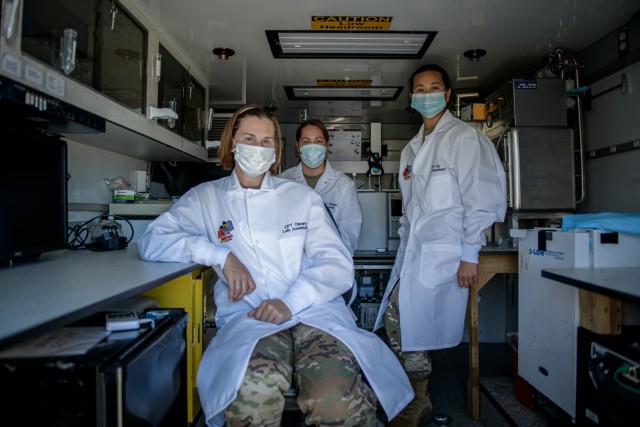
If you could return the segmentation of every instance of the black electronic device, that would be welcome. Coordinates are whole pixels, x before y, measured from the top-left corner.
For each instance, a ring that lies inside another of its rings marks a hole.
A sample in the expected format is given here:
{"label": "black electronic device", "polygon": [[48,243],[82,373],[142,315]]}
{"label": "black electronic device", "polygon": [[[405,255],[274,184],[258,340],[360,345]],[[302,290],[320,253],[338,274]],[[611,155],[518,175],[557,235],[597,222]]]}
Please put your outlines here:
{"label": "black electronic device", "polygon": [[12,114],[29,121],[31,125],[55,134],[104,133],[106,128],[106,120],[98,115],[77,107],[67,102],[5,77],[0,77],[0,101],[10,109]]}
{"label": "black electronic device", "polygon": [[402,214],[402,195],[399,191],[397,192],[392,192],[388,193],[388,240],[400,240],[398,233],[400,225],[399,221]]}
{"label": "black electronic device", "polygon": [[30,258],[37,258],[41,253],[65,248],[67,241],[68,210],[67,203],[67,143],[56,136],[49,135],[5,116],[6,106],[2,104],[0,110],[0,137],[2,141],[2,166],[0,170],[0,187],[3,201],[0,205],[0,264]]}
{"label": "black electronic device", "polygon": [[582,426],[635,426],[640,409],[640,327],[625,327],[621,335],[605,335],[595,333],[581,327],[578,330],[577,398],[576,411],[576,424]]}
{"label": "black electronic device", "polygon": [[[116,215],[104,213],[97,216],[83,223],[74,225],[69,231],[68,236],[68,249],[74,250],[81,249],[87,249],[98,252],[115,250],[126,248],[133,238],[134,230],[133,225],[126,218]],[[130,233],[129,237],[125,236],[119,221],[127,223]]]}
{"label": "black electronic device", "polygon": [[[106,251],[126,248],[130,240],[122,233],[122,227],[119,222],[114,219],[114,216],[102,215],[94,224],[91,230],[91,236],[92,242],[88,244],[91,249],[97,251]],[[130,223],[131,233],[133,233],[133,229]]]}
{"label": "black electronic device", "polygon": [[[170,427],[187,425],[186,340],[187,315],[184,309],[171,309],[155,310],[153,320],[136,330],[114,331],[88,351],[86,355],[0,359],[0,382],[6,393],[0,404],[3,415],[8,419],[24,419],[26,424],[42,426],[147,426]],[[77,327],[105,326],[105,313],[99,313],[73,325]]]}

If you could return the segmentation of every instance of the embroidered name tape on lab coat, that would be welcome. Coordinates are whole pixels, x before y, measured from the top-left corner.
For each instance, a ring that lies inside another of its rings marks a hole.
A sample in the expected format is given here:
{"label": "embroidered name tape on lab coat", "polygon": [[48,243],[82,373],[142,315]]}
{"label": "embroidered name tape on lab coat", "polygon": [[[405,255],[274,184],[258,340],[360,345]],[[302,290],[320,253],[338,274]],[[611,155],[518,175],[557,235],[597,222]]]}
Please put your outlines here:
{"label": "embroidered name tape on lab coat", "polygon": [[307,223],[305,222],[296,222],[294,223],[288,224],[284,226],[282,232],[284,233],[282,234],[287,233],[293,231],[302,230],[306,230],[307,228]]}

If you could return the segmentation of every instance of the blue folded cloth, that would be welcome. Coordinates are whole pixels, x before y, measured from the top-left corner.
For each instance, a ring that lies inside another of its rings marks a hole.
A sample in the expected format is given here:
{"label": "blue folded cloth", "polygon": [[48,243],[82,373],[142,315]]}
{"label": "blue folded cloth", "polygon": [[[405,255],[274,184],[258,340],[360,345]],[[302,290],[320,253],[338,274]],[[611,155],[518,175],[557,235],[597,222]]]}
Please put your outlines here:
{"label": "blue folded cloth", "polygon": [[563,216],[562,225],[562,230],[565,231],[576,229],[594,229],[625,233],[629,234],[640,235],[640,213],[625,213],[603,212],[605,213],[568,215]]}

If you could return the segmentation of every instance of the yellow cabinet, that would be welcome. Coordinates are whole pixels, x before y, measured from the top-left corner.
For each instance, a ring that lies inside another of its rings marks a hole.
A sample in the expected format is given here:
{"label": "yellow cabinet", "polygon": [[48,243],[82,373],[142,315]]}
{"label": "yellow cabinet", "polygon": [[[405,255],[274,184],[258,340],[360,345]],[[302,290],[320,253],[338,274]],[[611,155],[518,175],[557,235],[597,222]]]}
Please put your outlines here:
{"label": "yellow cabinet", "polygon": [[215,332],[213,328],[207,327],[213,319],[213,285],[215,281],[215,273],[209,267],[202,267],[187,275],[182,276],[155,288],[142,295],[153,298],[164,308],[184,308],[188,314],[187,335],[187,407],[188,411],[187,420],[189,424],[193,423],[196,416],[201,409],[201,405],[197,389],[196,378],[200,361],[205,348]]}

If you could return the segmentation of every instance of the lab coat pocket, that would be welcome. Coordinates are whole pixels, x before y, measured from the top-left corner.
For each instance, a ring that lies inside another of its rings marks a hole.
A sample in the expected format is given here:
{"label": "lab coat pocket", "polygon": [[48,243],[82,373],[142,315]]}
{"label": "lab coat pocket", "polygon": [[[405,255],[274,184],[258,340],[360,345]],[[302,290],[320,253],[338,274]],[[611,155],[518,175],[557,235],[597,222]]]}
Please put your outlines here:
{"label": "lab coat pocket", "polygon": [[430,244],[422,245],[421,261],[420,266],[420,280],[423,286],[427,288],[434,288],[446,285],[457,280],[457,273],[460,262],[462,250],[462,246],[453,244]]}
{"label": "lab coat pocket", "polygon": [[427,208],[431,210],[445,209],[451,206],[453,202],[453,196],[454,192],[451,184],[452,178],[449,174],[432,174],[429,178],[427,186],[426,196]]}
{"label": "lab coat pocket", "polygon": [[289,236],[285,238],[280,238],[278,242],[281,253],[283,266],[285,273],[289,279],[297,277],[300,271],[300,260],[302,257],[304,246],[305,236]]}

